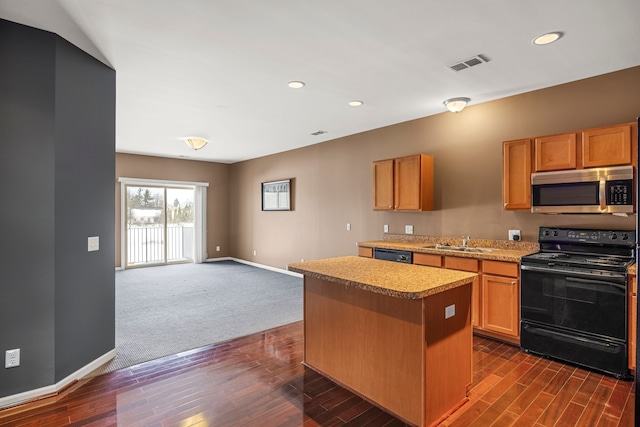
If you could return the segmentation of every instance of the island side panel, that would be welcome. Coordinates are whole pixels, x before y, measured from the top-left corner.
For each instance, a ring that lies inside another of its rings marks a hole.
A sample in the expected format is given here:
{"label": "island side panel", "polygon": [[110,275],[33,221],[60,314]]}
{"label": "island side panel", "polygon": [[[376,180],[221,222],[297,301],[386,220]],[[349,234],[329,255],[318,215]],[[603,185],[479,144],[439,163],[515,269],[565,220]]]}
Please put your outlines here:
{"label": "island side panel", "polygon": [[424,337],[422,300],[397,298],[341,285],[336,283],[305,276],[304,287],[305,364],[408,422],[422,427],[424,418]]}
{"label": "island side panel", "polygon": [[[425,298],[425,331],[426,359],[425,373],[426,397],[425,401],[426,409],[425,425],[430,426],[436,424],[467,401],[467,390],[472,381],[472,361],[473,339],[471,321],[471,304],[472,290],[471,283]],[[455,305],[455,313],[452,317],[446,318],[446,308]]]}

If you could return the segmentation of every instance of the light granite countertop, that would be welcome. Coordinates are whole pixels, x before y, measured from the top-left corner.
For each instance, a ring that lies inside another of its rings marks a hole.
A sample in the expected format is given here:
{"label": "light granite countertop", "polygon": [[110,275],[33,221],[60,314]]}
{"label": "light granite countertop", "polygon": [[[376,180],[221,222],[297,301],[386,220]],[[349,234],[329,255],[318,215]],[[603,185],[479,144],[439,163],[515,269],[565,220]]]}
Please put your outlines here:
{"label": "light granite countertop", "polygon": [[399,298],[418,299],[430,296],[472,282],[477,274],[467,272],[400,263],[355,256],[348,256],[289,264],[288,270],[319,279]]}
{"label": "light granite countertop", "polygon": [[443,249],[436,249],[436,244],[458,246],[462,244],[461,238],[449,238],[422,236],[400,235],[385,235],[385,240],[359,242],[357,246],[362,247],[402,250],[418,253],[423,253],[489,260],[512,262],[520,262],[520,257],[537,252],[539,249],[539,243],[492,240],[471,239],[468,245],[469,247],[494,249],[490,252],[469,252],[455,251]]}

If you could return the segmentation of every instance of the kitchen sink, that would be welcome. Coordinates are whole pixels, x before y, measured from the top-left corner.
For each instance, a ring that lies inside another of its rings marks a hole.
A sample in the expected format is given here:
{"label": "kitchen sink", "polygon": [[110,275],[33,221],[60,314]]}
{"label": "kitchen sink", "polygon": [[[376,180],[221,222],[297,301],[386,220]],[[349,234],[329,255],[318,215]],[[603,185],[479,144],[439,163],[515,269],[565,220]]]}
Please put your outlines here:
{"label": "kitchen sink", "polygon": [[488,253],[493,251],[496,249],[488,248],[484,248],[464,246],[456,246],[436,244],[435,249],[443,250],[447,250],[459,252],[483,253]]}

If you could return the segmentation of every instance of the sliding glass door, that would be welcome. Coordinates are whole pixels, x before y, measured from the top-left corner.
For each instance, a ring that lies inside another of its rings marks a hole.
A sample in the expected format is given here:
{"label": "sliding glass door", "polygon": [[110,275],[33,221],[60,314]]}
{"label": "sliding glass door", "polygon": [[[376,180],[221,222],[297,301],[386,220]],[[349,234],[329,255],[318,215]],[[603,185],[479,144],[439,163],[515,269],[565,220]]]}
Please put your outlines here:
{"label": "sliding glass door", "polygon": [[126,195],[126,231],[125,235],[126,243],[126,267],[163,264],[181,262],[194,262],[194,226],[195,220],[194,189],[159,186],[149,186],[125,185]]}

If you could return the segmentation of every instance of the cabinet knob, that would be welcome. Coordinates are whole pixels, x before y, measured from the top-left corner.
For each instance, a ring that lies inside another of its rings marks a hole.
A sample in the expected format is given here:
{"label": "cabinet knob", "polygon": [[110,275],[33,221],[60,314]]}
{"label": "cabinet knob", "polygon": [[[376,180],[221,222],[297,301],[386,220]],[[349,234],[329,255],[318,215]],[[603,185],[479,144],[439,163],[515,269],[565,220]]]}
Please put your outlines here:
{"label": "cabinet knob", "polygon": [[516,284],[516,281],[512,281],[511,284],[514,285]]}
{"label": "cabinet knob", "polygon": [[508,207],[508,203],[504,203],[504,206],[505,208]]}
{"label": "cabinet knob", "polygon": [[394,206],[390,205],[389,208],[392,209],[393,207]]}

